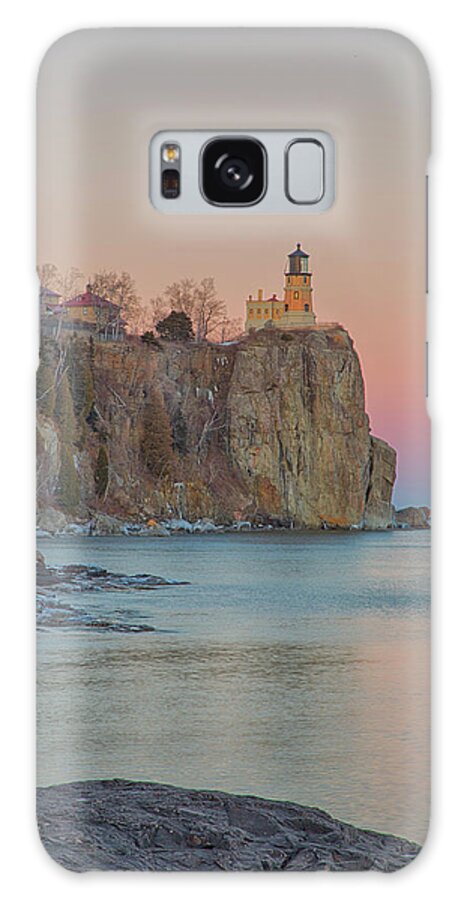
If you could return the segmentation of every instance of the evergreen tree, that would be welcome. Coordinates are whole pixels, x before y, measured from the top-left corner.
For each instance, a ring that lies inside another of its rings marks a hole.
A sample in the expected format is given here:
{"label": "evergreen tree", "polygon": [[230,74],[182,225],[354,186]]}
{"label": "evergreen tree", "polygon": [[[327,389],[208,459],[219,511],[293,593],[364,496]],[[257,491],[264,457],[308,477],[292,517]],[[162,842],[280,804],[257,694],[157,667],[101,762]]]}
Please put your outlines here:
{"label": "evergreen tree", "polygon": [[194,338],[192,323],[192,319],[185,312],[173,310],[169,315],[157,323],[156,328],[161,338],[170,341],[192,341]]}
{"label": "evergreen tree", "polygon": [[65,371],[59,379],[56,388],[55,395],[54,416],[56,421],[60,427],[61,439],[65,444],[72,444],[76,439],[77,433],[72,396],[70,390],[67,374]]}
{"label": "evergreen tree", "polygon": [[95,484],[97,497],[101,498],[104,496],[107,489],[109,477],[109,462],[107,452],[104,446],[100,446],[97,457],[95,472]]}
{"label": "evergreen tree", "polygon": [[92,403],[90,410],[88,414],[85,419],[86,424],[95,432],[99,431],[98,427],[99,417],[94,403]]}
{"label": "evergreen tree", "polygon": [[185,456],[187,452],[187,440],[188,434],[187,427],[187,423],[180,407],[178,407],[172,419],[172,424],[173,444],[174,448],[180,455]]}
{"label": "evergreen tree", "polygon": [[80,498],[80,490],[79,477],[74,464],[73,453],[70,445],[64,442],[61,444],[60,459],[60,467],[58,479],[57,494],[60,504],[66,511],[70,512],[74,511],[79,504]]}
{"label": "evergreen tree", "polygon": [[185,278],[166,287],[162,297],[157,298],[155,304],[159,308],[168,303],[171,309],[186,313],[192,321],[195,340],[200,341],[213,338],[220,341],[222,331],[230,328],[230,321],[227,315],[227,308],[224,300],[218,297],[216,286],[213,277],[207,277],[198,282],[191,278]]}
{"label": "evergreen tree", "polygon": [[84,421],[89,414],[94,400],[93,352],[93,344],[75,338],[70,344],[68,350],[68,376],[76,417]]}
{"label": "evergreen tree", "polygon": [[172,436],[170,424],[162,399],[158,394],[154,393],[144,408],[141,419],[141,429],[140,449],[142,458],[149,472],[156,478],[169,474],[172,468],[174,459],[172,444]]}
{"label": "evergreen tree", "polygon": [[50,361],[45,358],[41,355],[36,378],[36,387],[37,405],[38,411],[47,416],[52,417],[55,405],[55,388],[54,371]]}
{"label": "evergreen tree", "polygon": [[154,348],[159,348],[160,346],[159,342],[155,336],[153,330],[149,330],[144,332],[141,336],[141,341],[146,344]]}

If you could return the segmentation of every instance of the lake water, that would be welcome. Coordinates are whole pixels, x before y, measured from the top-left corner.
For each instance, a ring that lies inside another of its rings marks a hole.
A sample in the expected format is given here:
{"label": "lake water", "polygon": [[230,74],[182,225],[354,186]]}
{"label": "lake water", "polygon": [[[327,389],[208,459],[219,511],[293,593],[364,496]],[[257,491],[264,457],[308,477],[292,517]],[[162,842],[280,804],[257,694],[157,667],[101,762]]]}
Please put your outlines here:
{"label": "lake water", "polygon": [[48,565],[83,563],[130,574],[144,572],[191,582],[187,585],[161,587],[152,592],[129,590],[74,593],[65,601],[102,620],[150,625],[157,631],[137,633],[100,632],[76,625],[38,629],[38,779],[40,786],[78,779],[122,778],[151,780],[195,788],[221,789],[313,805],[360,826],[394,833],[423,842],[428,816],[428,741],[429,533],[400,531],[383,533],[277,532],[182,536],[161,539],[126,537],[88,538],[62,537],[38,541]]}

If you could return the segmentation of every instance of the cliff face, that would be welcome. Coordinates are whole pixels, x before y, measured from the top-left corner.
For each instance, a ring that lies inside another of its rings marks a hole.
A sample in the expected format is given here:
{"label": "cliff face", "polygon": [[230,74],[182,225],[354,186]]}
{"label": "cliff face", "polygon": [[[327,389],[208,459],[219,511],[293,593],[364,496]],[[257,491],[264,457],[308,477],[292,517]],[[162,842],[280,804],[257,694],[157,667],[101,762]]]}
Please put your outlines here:
{"label": "cliff face", "polygon": [[362,522],[369,483],[370,459],[377,454],[370,440],[368,421],[364,407],[364,387],[358,359],[347,333],[340,331],[330,333],[282,334],[276,339],[246,345],[237,352],[227,403],[230,460],[248,477],[261,479],[277,491],[279,512],[311,527],[318,527],[324,522],[344,527]]}
{"label": "cliff face", "polygon": [[164,345],[158,351],[135,342],[91,346],[82,338],[69,342],[65,349],[48,341],[42,352],[39,397],[39,508],[53,506],[82,519],[99,511],[135,517],[182,516],[189,519],[208,517],[226,524],[238,519],[278,522],[306,527],[390,527],[392,520],[391,496],[395,478],[396,454],[384,441],[371,437],[365,407],[363,376],[351,339],[341,327],[297,333],[261,331],[232,345]]}
{"label": "cliff face", "polygon": [[369,481],[364,512],[364,523],[366,528],[371,529],[384,528],[386,522],[391,523],[393,510],[391,499],[396,476],[396,452],[390,445],[376,437],[371,437],[371,452]]}

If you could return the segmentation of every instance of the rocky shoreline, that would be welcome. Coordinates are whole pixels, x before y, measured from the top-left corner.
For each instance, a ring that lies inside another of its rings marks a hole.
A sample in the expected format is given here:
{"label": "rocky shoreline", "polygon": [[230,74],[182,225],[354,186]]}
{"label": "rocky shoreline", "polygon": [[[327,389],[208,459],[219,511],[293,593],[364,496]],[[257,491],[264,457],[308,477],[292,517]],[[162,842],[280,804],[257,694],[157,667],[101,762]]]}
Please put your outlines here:
{"label": "rocky shoreline", "polygon": [[298,871],[328,870],[332,871],[361,870],[394,871],[408,864],[419,852],[421,846],[401,838],[358,828],[335,819],[325,812],[293,803],[229,794],[217,791],[197,791],[153,783],[116,780],[88,781],[38,788],[37,811],[39,831],[44,847],[53,859],[68,869],[79,872],[91,870],[143,870],[160,871],[221,870],[232,871],[275,870]]}
{"label": "rocky shoreline", "polygon": [[[55,535],[70,535],[88,537],[118,535],[140,537],[148,536],[155,537],[167,537],[173,534],[202,534],[233,533],[247,531],[284,530],[293,530],[294,526],[292,520],[270,519],[258,523],[248,520],[238,520],[230,524],[217,523],[212,518],[200,518],[194,521],[181,517],[175,517],[160,521],[152,519],[143,520],[137,519],[131,520],[98,512],[93,518],[82,521],[72,520],[59,510],[50,508],[41,512],[38,518],[37,537],[51,537]],[[426,507],[409,507],[393,511],[391,527],[376,530],[419,530],[430,529],[431,525],[430,509]],[[329,522],[322,521],[319,529],[301,529],[305,531],[324,530],[363,530],[362,524],[343,529]]]}

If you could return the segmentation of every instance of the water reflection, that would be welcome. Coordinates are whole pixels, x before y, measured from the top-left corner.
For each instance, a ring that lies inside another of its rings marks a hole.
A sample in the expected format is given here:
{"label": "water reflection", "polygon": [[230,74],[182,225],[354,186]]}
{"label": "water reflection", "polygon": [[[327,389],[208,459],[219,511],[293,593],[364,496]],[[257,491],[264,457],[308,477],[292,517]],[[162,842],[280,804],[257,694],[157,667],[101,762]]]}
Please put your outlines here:
{"label": "water reflection", "polygon": [[[166,633],[116,634],[44,631],[39,638],[39,784],[71,780],[120,777],[161,781],[188,787],[215,788],[315,805],[356,824],[399,834],[422,842],[427,822],[428,728],[427,686],[428,670],[428,627],[426,607],[416,599],[426,595],[427,579],[422,570],[420,590],[416,575],[414,595],[403,588],[418,560],[404,554],[408,572],[399,571],[394,590],[403,600],[392,610],[391,593],[388,603],[358,601],[364,591],[386,591],[377,573],[383,567],[370,548],[372,569],[364,559],[328,607],[305,596],[305,560],[298,547],[291,546],[292,556],[301,554],[298,568],[283,594],[279,577],[263,571],[261,593],[242,567],[235,583],[231,571],[242,551],[236,544],[234,560],[225,541],[222,558],[215,541],[216,557],[209,579],[213,585],[209,593],[202,561],[193,566],[194,549],[187,549],[192,587],[157,595],[149,604],[131,596],[101,597],[101,603],[113,609],[139,609],[147,623],[168,628]],[[326,574],[319,564],[317,577],[312,559],[311,595],[324,596]],[[223,591],[213,586],[222,565]],[[147,571],[147,559],[137,559],[136,570]],[[120,561],[118,569],[133,572],[135,565]],[[271,545],[273,568],[280,551],[275,543]],[[350,608],[346,592],[356,595],[358,605]],[[152,566],[151,570],[172,577],[172,573]]]}

